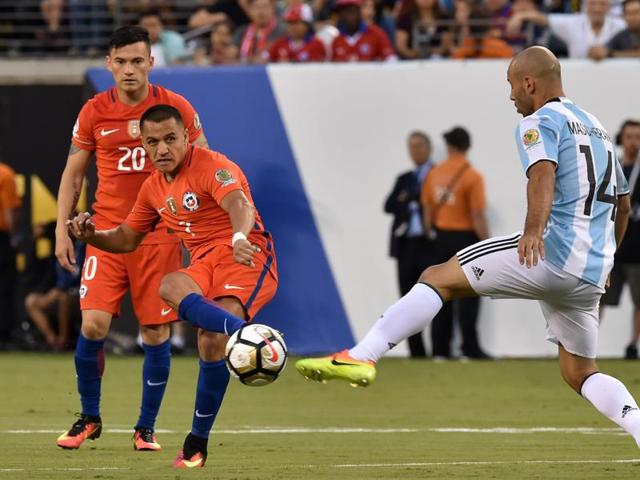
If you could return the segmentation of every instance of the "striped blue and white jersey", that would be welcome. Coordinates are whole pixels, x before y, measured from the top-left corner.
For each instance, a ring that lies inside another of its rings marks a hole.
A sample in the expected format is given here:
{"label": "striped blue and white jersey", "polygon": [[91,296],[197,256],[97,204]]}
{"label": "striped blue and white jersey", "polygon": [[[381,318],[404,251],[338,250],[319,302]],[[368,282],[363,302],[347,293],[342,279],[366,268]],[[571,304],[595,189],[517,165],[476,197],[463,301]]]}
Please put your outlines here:
{"label": "striped blue and white jersey", "polygon": [[521,120],[516,132],[516,139],[522,164],[526,172],[537,161],[547,160],[556,164],[556,179],[553,203],[544,237],[546,260],[555,266],[587,282],[603,288],[612,266],[616,247],[614,225],[617,197],[629,193],[628,185],[616,156],[614,146],[609,135],[596,117],[580,108],[566,98],[558,98],[550,101],[534,113]]}

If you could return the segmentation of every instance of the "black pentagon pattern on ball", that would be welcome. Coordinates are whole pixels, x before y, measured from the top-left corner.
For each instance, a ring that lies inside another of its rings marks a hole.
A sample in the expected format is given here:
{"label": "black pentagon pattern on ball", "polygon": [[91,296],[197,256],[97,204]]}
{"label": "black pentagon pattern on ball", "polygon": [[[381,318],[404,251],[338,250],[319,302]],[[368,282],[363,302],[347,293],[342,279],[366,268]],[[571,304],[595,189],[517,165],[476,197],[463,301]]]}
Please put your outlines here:
{"label": "black pentagon pattern on ball", "polygon": [[[243,326],[240,331],[236,342],[229,352],[225,357],[225,361],[229,369],[235,373],[241,383],[250,386],[258,386],[253,381],[259,378],[273,377],[270,383],[280,374],[286,365],[286,359],[288,355],[287,349],[279,339],[273,335],[259,343],[253,342],[242,337],[241,330],[247,327]],[[232,364],[229,359],[234,349],[238,344],[242,344],[250,346],[256,349],[256,368],[244,373],[240,373]],[[276,371],[263,368],[261,351],[263,347],[267,346],[267,342],[276,343],[280,345],[285,356],[285,359]]]}

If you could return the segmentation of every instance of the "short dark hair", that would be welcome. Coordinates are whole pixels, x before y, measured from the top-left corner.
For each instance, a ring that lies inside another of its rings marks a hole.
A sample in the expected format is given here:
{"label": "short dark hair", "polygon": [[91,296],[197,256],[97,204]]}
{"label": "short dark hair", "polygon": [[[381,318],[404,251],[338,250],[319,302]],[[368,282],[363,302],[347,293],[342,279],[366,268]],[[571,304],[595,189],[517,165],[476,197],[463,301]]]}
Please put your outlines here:
{"label": "short dark hair", "polygon": [[623,10],[623,12],[626,8],[627,6],[628,5],[634,2],[640,2],[640,0],[625,0],[622,2]]}
{"label": "short dark hair", "polygon": [[[640,121],[633,119],[629,119],[625,120],[616,136],[615,140],[617,145],[622,145],[622,138],[625,128],[632,126],[640,127]],[[638,0],[631,0],[634,1],[640,1]]]}
{"label": "short dark hair", "polygon": [[144,123],[148,121],[155,123],[158,123],[169,119],[174,118],[179,125],[184,126],[184,122],[180,113],[175,107],[164,104],[159,104],[151,107],[144,112],[140,120],[140,130],[142,130]]}
{"label": "short dark hair", "polygon": [[122,47],[140,42],[144,42],[150,50],[151,46],[151,42],[147,30],[137,26],[124,26],[114,31],[111,37],[108,47],[109,53],[113,49]]}
{"label": "short dark hair", "polygon": [[451,146],[463,152],[465,152],[470,148],[471,144],[471,139],[470,135],[466,129],[460,126],[456,126],[449,131],[444,133],[443,136],[447,145]]}
{"label": "short dark hair", "polygon": [[421,138],[427,145],[431,146],[431,142],[430,138],[425,132],[418,130],[413,130],[409,135],[409,139],[417,137],[417,138]]}
{"label": "short dark hair", "polygon": [[143,18],[148,17],[157,17],[160,21],[160,22],[164,24],[164,23],[161,12],[158,8],[150,8],[146,10],[145,10],[139,15],[137,19],[137,23],[140,23]]}

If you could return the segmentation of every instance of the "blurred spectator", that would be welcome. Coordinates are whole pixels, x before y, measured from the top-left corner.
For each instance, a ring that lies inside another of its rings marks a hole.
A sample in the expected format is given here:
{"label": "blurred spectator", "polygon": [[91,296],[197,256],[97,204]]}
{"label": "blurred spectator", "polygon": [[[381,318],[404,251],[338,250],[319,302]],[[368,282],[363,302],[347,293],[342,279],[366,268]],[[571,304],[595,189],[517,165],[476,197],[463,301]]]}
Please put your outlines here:
{"label": "blurred spectator", "polygon": [[230,20],[233,25],[240,26],[249,23],[250,19],[247,13],[250,11],[249,0],[205,0],[200,2],[203,5],[195,11],[189,18],[188,25],[189,29],[194,29],[212,25],[224,20]]}
{"label": "blurred spectator", "polygon": [[223,20],[214,24],[209,37],[210,41],[208,49],[204,47],[198,49],[195,53],[193,63],[200,65],[221,65],[238,63],[239,50],[233,42],[233,26],[229,20]]}
{"label": "blurred spectator", "polygon": [[599,52],[592,50],[592,58],[596,58],[601,54],[601,58],[608,57],[622,58],[635,57],[640,57],[640,0],[625,0],[623,10],[627,28],[614,36],[608,44],[606,49]]}
{"label": "blurred spectator", "polygon": [[240,48],[240,60],[244,63],[263,63],[269,60],[269,50],[276,39],[286,34],[286,30],[277,20],[274,0],[250,0],[249,11],[251,23],[239,29],[235,34],[234,43]]}
{"label": "blurred spectator", "polygon": [[[425,228],[434,239],[435,263],[443,263],[455,255],[460,250],[490,236],[484,211],[486,204],[484,182],[481,174],[471,166],[466,156],[471,144],[470,134],[463,127],[456,127],[444,134],[448,152],[448,158],[442,163],[434,167],[427,177],[421,193]],[[480,299],[474,297],[456,300],[447,303],[433,320],[431,333],[434,358],[450,358],[453,330],[454,308],[456,308],[463,341],[461,350],[465,357],[476,359],[489,358],[480,346],[476,329]]]}
{"label": "blurred spectator", "polygon": [[394,18],[392,13],[393,1],[390,6],[388,0],[363,0],[361,8],[363,19],[368,25],[376,25],[382,29],[387,35],[391,39],[395,38],[395,31],[396,27]]}
{"label": "blurred spectator", "polygon": [[140,15],[138,25],[148,31],[151,42],[151,54],[154,59],[154,66],[161,67],[181,63],[186,55],[185,44],[181,35],[175,32],[165,29],[159,10],[150,10]]}
{"label": "blurred spectator", "polygon": [[578,13],[582,11],[582,0],[544,0],[544,10],[548,13]]}
{"label": "blurred spectator", "polygon": [[104,3],[99,1],[73,0],[68,0],[69,20],[71,39],[72,54],[85,54],[89,56],[94,56],[98,54],[103,42],[105,34],[113,29],[113,20]]}
{"label": "blurred spectator", "polygon": [[585,6],[584,13],[566,14],[552,14],[548,15],[535,11],[527,11],[518,13],[512,16],[507,28],[510,34],[514,35],[521,31],[523,21],[529,21],[540,26],[548,26],[553,34],[557,36],[567,44],[570,58],[587,58],[592,47],[605,46],[614,36],[625,28],[625,21],[609,14],[609,0],[585,0]]}
{"label": "blurred spectator", "polygon": [[[415,284],[423,271],[434,263],[433,242],[427,238],[422,221],[422,208],[420,204],[420,192],[425,179],[434,164],[430,161],[431,151],[431,141],[425,133],[418,131],[413,131],[408,138],[408,145],[409,155],[414,165],[413,169],[398,176],[392,191],[386,200],[384,207],[385,212],[393,215],[390,244],[390,256],[397,259],[398,282],[401,296],[405,295]],[[421,331],[407,338],[411,357],[426,357],[426,351]]]}
{"label": "blurred spectator", "polygon": [[17,230],[17,210],[21,204],[21,200],[17,193],[15,173],[8,165],[0,162],[0,343],[10,342],[15,314],[14,304],[15,298],[15,286],[17,277],[16,266],[16,255],[12,239]]}
{"label": "blurred spectator", "polygon": [[[25,307],[30,318],[44,338],[47,345],[52,351],[59,351],[69,346],[72,318],[79,318],[80,312],[76,297],[80,286],[81,266],[84,262],[85,245],[77,240],[75,244],[76,265],[73,272],[69,272],[61,267],[54,259],[56,276],[55,285],[44,293],[35,292],[29,293],[25,299]],[[57,335],[52,326],[54,317],[57,322],[58,330]]]}
{"label": "blurred spectator", "polygon": [[622,146],[622,167],[629,184],[631,204],[631,213],[626,233],[615,255],[615,263],[609,278],[610,283],[601,299],[601,306],[618,306],[624,285],[628,283],[634,307],[631,339],[624,354],[626,359],[638,359],[637,343],[640,338],[640,184],[638,180],[640,176],[640,122],[635,120],[626,120],[622,126],[621,130],[616,139],[618,144]]}
{"label": "blurred spectator", "polygon": [[284,12],[283,19],[287,25],[288,34],[279,38],[272,46],[270,50],[270,62],[318,62],[325,61],[328,56],[323,43],[315,37],[312,24],[313,18],[311,7],[302,3],[294,3]]}
{"label": "blurred spectator", "polygon": [[332,62],[357,62],[387,60],[392,60],[396,59],[393,48],[387,36],[383,30],[375,25],[368,25],[362,20],[361,0],[337,0],[336,7],[339,17],[338,28],[341,34],[333,40],[331,58]]}
{"label": "blurred spectator", "polygon": [[509,19],[512,15],[512,5],[510,0],[483,0],[480,8],[483,12],[490,20],[490,28],[499,31],[499,36],[506,40],[508,36],[506,32],[506,26]]}
{"label": "blurred spectator", "polygon": [[455,18],[458,30],[456,45],[451,53],[451,57],[457,59],[484,58],[509,58],[513,56],[513,48],[501,38],[502,31],[500,26],[494,27],[485,9],[473,8],[467,0],[456,0]]}
{"label": "blurred spectator", "polygon": [[[509,44],[515,49],[515,53],[529,46],[543,43],[546,40],[543,40],[547,31],[545,28],[527,21],[522,24],[520,32],[509,35],[508,40]],[[535,12],[539,10],[536,0],[514,0],[512,6],[512,14],[534,11]],[[505,33],[506,31],[506,23],[505,25]]]}
{"label": "blurred spectator", "polygon": [[35,38],[40,44],[44,52],[51,53],[60,53],[68,51],[70,44],[63,27],[64,9],[64,0],[41,0],[40,5],[40,11],[44,25],[35,31]]}
{"label": "blurred spectator", "polygon": [[450,26],[442,24],[452,19],[443,13],[439,6],[438,0],[405,0],[398,16],[395,37],[395,47],[400,57],[406,59],[429,58],[433,56],[439,57],[448,56],[446,46],[451,40]]}

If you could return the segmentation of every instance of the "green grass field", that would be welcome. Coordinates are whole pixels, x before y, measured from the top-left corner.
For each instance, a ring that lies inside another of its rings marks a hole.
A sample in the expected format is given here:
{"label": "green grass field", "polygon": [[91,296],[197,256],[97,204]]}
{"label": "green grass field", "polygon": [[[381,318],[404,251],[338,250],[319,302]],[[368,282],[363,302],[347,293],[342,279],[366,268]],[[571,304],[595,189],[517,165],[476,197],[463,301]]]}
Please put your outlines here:
{"label": "green grass field", "polygon": [[[389,359],[380,363],[378,381],[369,389],[354,389],[343,383],[324,385],[307,382],[289,365],[283,377],[269,387],[251,388],[232,382],[209,444],[209,459],[205,468],[191,471],[173,470],[170,465],[190,425],[197,372],[196,358],[174,358],[167,393],[157,426],[163,452],[133,452],[129,430],[137,418],[141,357],[108,357],[103,387],[103,435],[98,441],[85,443],[79,451],[61,451],[53,442],[74,420],[73,413],[78,410],[72,355],[1,354],[0,359],[0,480],[12,479],[257,479],[599,479],[617,480],[640,477],[640,454],[633,441],[562,383],[554,361],[440,362]],[[632,362],[601,361],[600,368],[622,379],[636,396],[640,396],[640,365]],[[547,431],[531,430],[549,426]]]}

